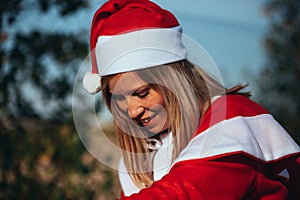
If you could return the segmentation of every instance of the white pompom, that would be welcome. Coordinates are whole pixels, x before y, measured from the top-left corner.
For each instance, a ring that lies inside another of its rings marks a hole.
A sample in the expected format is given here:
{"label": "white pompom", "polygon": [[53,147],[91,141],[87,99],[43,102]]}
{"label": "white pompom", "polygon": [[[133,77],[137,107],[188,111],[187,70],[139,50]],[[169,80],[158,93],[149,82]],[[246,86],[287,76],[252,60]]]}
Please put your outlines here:
{"label": "white pompom", "polygon": [[101,89],[101,76],[98,75],[100,74],[94,74],[90,72],[87,72],[84,77],[83,80],[83,85],[84,89],[90,93],[90,94],[94,94],[100,91]]}

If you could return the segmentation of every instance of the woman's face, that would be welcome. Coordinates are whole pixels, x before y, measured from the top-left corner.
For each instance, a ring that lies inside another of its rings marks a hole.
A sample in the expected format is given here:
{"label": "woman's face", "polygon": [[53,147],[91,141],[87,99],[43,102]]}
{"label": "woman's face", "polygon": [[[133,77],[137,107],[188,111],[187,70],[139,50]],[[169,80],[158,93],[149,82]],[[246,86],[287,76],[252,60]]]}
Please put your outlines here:
{"label": "woman's face", "polygon": [[123,112],[127,113],[129,117],[133,120],[139,125],[147,128],[151,132],[155,134],[160,132],[168,128],[168,118],[165,107],[165,103],[162,94],[154,89],[147,83],[140,78],[136,73],[132,72],[128,72],[126,73],[118,74],[114,76],[109,82],[109,88],[112,95],[112,100],[115,101],[118,106]]}

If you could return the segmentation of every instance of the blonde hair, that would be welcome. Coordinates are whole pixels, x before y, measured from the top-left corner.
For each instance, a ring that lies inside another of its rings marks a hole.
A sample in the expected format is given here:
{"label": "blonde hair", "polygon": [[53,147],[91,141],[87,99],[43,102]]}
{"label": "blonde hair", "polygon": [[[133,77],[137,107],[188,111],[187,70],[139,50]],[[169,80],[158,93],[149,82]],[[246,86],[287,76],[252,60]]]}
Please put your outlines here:
{"label": "blonde hair", "polygon": [[[181,151],[186,146],[197,129],[202,115],[210,105],[212,96],[223,95],[227,93],[236,93],[245,86],[238,85],[231,89],[227,90],[219,83],[212,78],[199,67],[192,64],[185,60],[164,65],[136,71],[137,75],[152,87],[163,95],[169,120],[169,130],[173,135],[173,149],[172,160],[176,159]],[[103,97],[108,107],[113,114],[116,131],[120,147],[123,149],[123,156],[125,164],[130,176],[135,184],[140,188],[144,188],[150,186],[153,182],[153,160],[150,154],[151,150],[147,148],[147,139],[148,133],[144,130],[133,125],[127,113],[118,110],[112,111],[117,107],[111,97],[109,90],[109,82],[114,75],[102,77],[101,81],[102,87]]]}

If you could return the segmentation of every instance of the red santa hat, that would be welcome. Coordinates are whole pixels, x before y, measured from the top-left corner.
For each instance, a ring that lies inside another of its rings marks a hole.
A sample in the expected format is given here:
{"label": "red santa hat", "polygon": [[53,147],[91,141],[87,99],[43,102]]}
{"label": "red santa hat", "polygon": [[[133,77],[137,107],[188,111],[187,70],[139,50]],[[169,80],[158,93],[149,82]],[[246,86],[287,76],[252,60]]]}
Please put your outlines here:
{"label": "red santa hat", "polygon": [[182,43],[181,38],[182,30],[180,25],[174,15],[170,12],[147,0],[110,0],[101,6],[94,15],[92,23],[90,38],[90,45],[92,64],[92,72],[87,72],[83,80],[83,86],[89,93],[94,94],[101,90],[100,80],[102,76],[146,68],[182,60],[186,58],[186,50]]}

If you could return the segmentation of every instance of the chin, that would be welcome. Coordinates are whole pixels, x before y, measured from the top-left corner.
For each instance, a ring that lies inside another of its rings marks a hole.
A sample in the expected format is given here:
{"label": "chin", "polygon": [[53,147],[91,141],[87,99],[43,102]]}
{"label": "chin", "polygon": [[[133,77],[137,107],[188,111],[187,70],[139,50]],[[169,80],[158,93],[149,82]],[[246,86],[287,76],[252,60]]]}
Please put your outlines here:
{"label": "chin", "polygon": [[148,128],[148,129],[152,136],[153,136],[162,132],[166,130],[166,128],[162,127],[154,127],[152,128]]}

